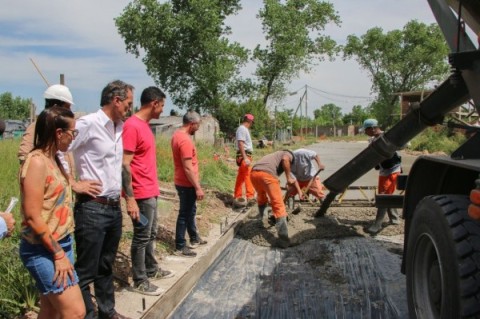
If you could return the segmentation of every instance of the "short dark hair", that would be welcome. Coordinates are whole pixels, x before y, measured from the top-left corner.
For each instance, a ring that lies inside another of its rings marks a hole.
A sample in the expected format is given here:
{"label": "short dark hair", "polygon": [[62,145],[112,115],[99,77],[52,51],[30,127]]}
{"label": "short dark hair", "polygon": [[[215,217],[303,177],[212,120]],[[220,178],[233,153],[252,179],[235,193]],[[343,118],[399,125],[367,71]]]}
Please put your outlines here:
{"label": "short dark hair", "polygon": [[66,104],[70,104],[67,102],[56,99],[45,99],[45,109],[51,108],[51,107],[55,106],[59,106],[63,107]]}
{"label": "short dark hair", "polygon": [[199,114],[196,112],[192,110],[189,110],[183,117],[183,123],[184,125],[189,124],[195,122],[200,122],[201,118]]}
{"label": "short dark hair", "polygon": [[124,82],[120,80],[116,80],[109,83],[105,87],[102,91],[100,105],[103,106],[108,104],[112,102],[115,97],[119,97],[122,101],[127,99],[128,91],[133,91],[134,87],[131,85]]}
{"label": "short dark hair", "polygon": [[162,100],[166,98],[166,96],[163,91],[162,91],[157,87],[153,86],[147,87],[149,88],[144,89],[141,95],[140,100],[142,106],[156,100]]}

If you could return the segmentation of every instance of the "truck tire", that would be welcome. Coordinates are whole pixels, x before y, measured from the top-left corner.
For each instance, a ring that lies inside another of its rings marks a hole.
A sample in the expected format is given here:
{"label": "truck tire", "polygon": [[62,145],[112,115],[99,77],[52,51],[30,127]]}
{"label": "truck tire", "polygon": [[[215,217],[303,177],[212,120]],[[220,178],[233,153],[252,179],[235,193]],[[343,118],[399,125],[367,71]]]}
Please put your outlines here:
{"label": "truck tire", "polygon": [[436,195],[427,197],[420,201],[415,210],[413,219],[410,224],[408,239],[406,261],[407,295],[410,318],[463,318],[480,317],[480,223],[471,219],[466,212],[469,202],[468,196],[458,195]]}

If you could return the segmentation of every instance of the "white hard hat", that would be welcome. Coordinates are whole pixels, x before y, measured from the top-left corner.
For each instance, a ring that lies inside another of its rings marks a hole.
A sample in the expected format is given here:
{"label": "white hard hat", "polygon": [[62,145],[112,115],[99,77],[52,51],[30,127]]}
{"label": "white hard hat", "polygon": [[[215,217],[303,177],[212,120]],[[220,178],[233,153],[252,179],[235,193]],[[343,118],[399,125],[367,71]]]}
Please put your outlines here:
{"label": "white hard hat", "polygon": [[59,84],[54,84],[47,88],[47,89],[44,93],[44,98],[47,99],[54,99],[58,100],[74,105],[72,95],[70,91],[66,86]]}

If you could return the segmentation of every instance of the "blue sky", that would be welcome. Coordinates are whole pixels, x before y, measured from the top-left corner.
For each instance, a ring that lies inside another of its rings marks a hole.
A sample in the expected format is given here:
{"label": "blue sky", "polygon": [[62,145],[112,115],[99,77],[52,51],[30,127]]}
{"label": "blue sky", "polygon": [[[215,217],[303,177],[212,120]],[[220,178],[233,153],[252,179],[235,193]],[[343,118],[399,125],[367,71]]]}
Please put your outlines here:
{"label": "blue sky", "polygon": [[[148,76],[141,60],[125,52],[124,42],[117,32],[113,19],[122,13],[129,0],[73,1],[3,0],[0,16],[0,93],[10,92],[15,96],[32,99],[37,107],[37,113],[42,110],[44,104],[42,95],[46,85],[30,60],[34,61],[51,85],[59,82],[59,75],[63,73],[75,99],[74,111],[92,112],[98,109],[101,89],[111,80],[120,79],[136,86],[135,105],[139,104],[140,91],[155,82]],[[308,113],[312,115],[313,109],[327,103],[334,103],[342,107],[344,112],[349,112],[354,104],[367,105],[369,101],[371,83],[365,71],[361,70],[356,62],[338,59],[333,62],[320,62],[310,74],[303,74],[289,85],[289,89],[299,93],[288,97],[283,101],[283,107],[296,109],[305,84],[314,89],[308,91]],[[370,28],[378,26],[387,31],[401,28],[412,19],[427,23],[436,22],[426,0],[331,0],[342,20],[341,26],[328,26],[326,32],[340,44],[344,43],[349,34],[363,35]],[[264,40],[260,24],[255,17],[262,2],[258,0],[242,0],[242,12],[228,20],[233,32],[232,39],[251,49]],[[168,115],[173,106],[167,95],[167,104],[163,115]],[[247,77],[253,69],[250,65],[243,72]],[[351,98],[339,95],[357,96],[365,98]]]}

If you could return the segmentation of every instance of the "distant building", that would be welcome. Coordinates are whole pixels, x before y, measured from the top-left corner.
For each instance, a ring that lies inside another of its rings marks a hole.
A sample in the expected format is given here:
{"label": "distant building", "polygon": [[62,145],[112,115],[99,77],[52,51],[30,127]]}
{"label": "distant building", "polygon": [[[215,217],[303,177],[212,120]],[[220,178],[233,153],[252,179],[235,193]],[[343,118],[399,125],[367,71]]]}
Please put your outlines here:
{"label": "distant building", "polygon": [[[158,119],[152,119],[150,122],[150,126],[155,135],[162,136],[171,137],[175,130],[179,128],[183,125],[182,120],[183,116],[165,116]],[[199,130],[195,134],[195,140],[205,142],[209,144],[215,144],[217,135],[220,131],[219,124],[218,120],[213,117],[208,115],[209,116],[202,116],[202,121]]]}
{"label": "distant building", "polygon": [[27,124],[23,121],[19,120],[4,120],[4,129],[3,134],[0,134],[4,139],[13,138],[21,138],[26,129]]}
{"label": "distant building", "polygon": [[400,114],[400,118],[402,118],[414,108],[434,91],[428,90],[424,90],[422,91],[415,91],[403,92],[395,93],[395,95],[399,96],[400,100],[401,109]]}

